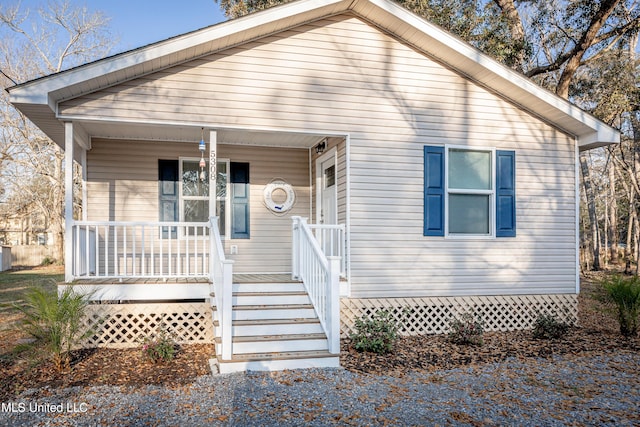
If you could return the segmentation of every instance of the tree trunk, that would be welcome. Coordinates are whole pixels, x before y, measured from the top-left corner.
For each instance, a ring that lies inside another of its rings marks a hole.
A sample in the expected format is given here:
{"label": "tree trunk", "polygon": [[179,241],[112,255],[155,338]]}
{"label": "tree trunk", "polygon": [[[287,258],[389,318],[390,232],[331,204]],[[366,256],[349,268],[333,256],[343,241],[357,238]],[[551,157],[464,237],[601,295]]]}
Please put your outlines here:
{"label": "tree trunk", "polygon": [[638,217],[635,209],[633,210],[634,214],[634,258],[636,262],[636,266],[635,275],[637,276],[640,270],[639,252],[640,248],[640,225],[638,222]]}
{"label": "tree trunk", "polygon": [[55,166],[54,171],[54,190],[52,193],[52,201],[51,205],[54,206],[55,211],[51,216],[51,230],[54,237],[54,256],[58,263],[63,263],[67,260],[63,259],[65,254],[64,243],[65,232],[64,227],[65,223],[64,202],[65,194],[64,181],[63,158],[61,154],[54,157]]}
{"label": "tree trunk", "polygon": [[618,249],[619,241],[617,214],[618,215],[617,209],[616,186],[616,182],[615,163],[611,161],[609,164],[609,187],[610,193],[609,212],[609,220],[608,237],[610,244],[610,262],[615,265],[619,262]]}
{"label": "tree trunk", "polygon": [[579,159],[580,159],[581,170],[583,178],[583,184],[585,191],[585,195],[586,199],[592,239],[593,259],[593,265],[592,269],[595,271],[601,270],[599,253],[600,251],[596,210],[595,197],[592,186],[588,163],[584,153],[580,153]]}
{"label": "tree trunk", "polygon": [[602,0],[599,10],[595,13],[590,22],[589,26],[573,49],[570,56],[565,65],[556,88],[556,94],[564,98],[568,98],[570,84],[580,64],[585,53],[592,45],[598,33],[619,2],[621,0]]}
{"label": "tree trunk", "polygon": [[609,256],[608,249],[610,246],[608,229],[609,227],[609,219],[608,217],[609,213],[609,209],[607,197],[605,195],[604,202],[605,206],[603,212],[603,227],[604,233],[603,231],[604,245],[604,258],[601,260],[606,268],[608,266],[608,262]]}
{"label": "tree trunk", "polygon": [[517,49],[517,54],[513,59],[513,63],[508,65],[522,73],[525,60],[525,47],[526,43],[524,27],[515,5],[514,0],[493,0],[501,10],[504,17],[506,18],[513,44],[515,49]]}
{"label": "tree trunk", "polygon": [[632,257],[633,230],[636,225],[635,192],[634,187],[630,186],[629,193],[629,212],[630,212],[628,221],[626,241],[625,254],[625,274],[630,274],[630,270]]}

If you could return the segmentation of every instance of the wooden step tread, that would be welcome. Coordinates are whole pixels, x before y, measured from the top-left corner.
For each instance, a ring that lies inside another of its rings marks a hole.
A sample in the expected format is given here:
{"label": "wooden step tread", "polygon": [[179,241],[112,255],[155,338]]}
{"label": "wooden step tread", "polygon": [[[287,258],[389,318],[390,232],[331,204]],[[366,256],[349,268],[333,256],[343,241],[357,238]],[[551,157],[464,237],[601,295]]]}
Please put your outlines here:
{"label": "wooden step tread", "polygon": [[263,287],[267,286],[288,285],[303,285],[303,282],[299,281],[290,281],[288,282],[282,281],[278,282],[233,282],[232,285],[252,286]]}
{"label": "wooden step tread", "polygon": [[[277,325],[307,324],[316,324],[320,323],[319,318],[287,318],[283,319],[263,319],[241,320],[233,320],[232,323],[233,326],[248,326]],[[219,320],[214,320],[214,326],[219,326]]]}
{"label": "wooden step tread", "polygon": [[304,351],[286,352],[264,353],[257,353],[239,354],[233,355],[231,360],[225,360],[219,355],[215,356],[219,363],[250,362],[255,362],[277,360],[287,360],[302,359],[339,357],[339,355],[330,353],[326,350],[317,350],[315,351]]}
{"label": "wooden step tread", "polygon": [[293,310],[300,309],[313,309],[313,304],[272,304],[267,304],[265,305],[234,305],[232,310],[285,310],[289,309]]}
{"label": "wooden step tread", "polygon": [[[326,340],[326,335],[323,333],[314,333],[310,334],[293,334],[271,335],[245,336],[233,336],[233,342],[236,343],[245,342],[243,343],[252,342],[277,341],[285,341],[308,340]],[[214,339],[218,344],[221,340],[218,336]]]}
{"label": "wooden step tread", "polygon": [[236,297],[241,296],[270,296],[268,297],[275,296],[307,296],[308,293],[304,291],[279,291],[275,292],[267,291],[262,292],[232,292],[232,296]]}
{"label": "wooden step tread", "polygon": [[233,276],[233,283],[242,283],[240,284],[249,283],[298,283],[301,281],[297,279],[293,279],[291,273],[268,273],[264,274],[254,273],[235,273]]}
{"label": "wooden step tread", "polygon": [[[250,292],[252,293],[246,292],[236,292],[232,293],[232,297],[270,297],[274,296],[279,297],[291,297],[308,296],[308,292],[298,291],[294,291],[290,292]],[[215,298],[215,293],[213,292],[208,295],[212,298]]]}

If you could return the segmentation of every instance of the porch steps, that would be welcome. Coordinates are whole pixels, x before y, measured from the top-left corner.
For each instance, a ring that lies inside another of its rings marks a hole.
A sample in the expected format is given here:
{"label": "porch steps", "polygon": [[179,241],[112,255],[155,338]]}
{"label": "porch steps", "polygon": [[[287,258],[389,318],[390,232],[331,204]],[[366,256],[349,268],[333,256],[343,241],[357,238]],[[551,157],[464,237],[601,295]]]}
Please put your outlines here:
{"label": "porch steps", "polygon": [[[276,334],[280,335],[287,334],[311,334],[323,333],[322,327],[320,323],[317,319],[307,318],[294,318],[290,319],[261,320],[257,322],[254,320],[237,320],[233,322],[232,331],[235,336],[265,336],[271,334]],[[213,326],[218,327],[217,320]]]}
{"label": "porch steps", "polygon": [[[220,339],[216,337],[216,352],[218,356],[212,362],[220,373],[226,373],[251,370],[275,370],[320,367],[339,367],[339,356],[328,352],[328,340],[302,283],[292,282],[290,283],[233,283],[232,339],[233,353],[231,360],[222,360],[220,349]],[[219,329],[218,312],[213,308],[214,327]]]}
{"label": "porch steps", "polygon": [[280,352],[256,354],[246,354],[234,355],[232,360],[223,360],[219,357],[210,361],[213,370],[222,373],[227,373],[249,371],[273,371],[289,369],[321,368],[324,367],[339,367],[339,357],[326,351],[299,351],[295,352]]}
{"label": "porch steps", "polygon": [[271,292],[267,293],[263,292],[237,292],[233,294],[233,306],[254,306],[258,305],[265,306],[281,304],[284,300],[289,305],[304,305],[310,303],[309,297],[306,292]]}

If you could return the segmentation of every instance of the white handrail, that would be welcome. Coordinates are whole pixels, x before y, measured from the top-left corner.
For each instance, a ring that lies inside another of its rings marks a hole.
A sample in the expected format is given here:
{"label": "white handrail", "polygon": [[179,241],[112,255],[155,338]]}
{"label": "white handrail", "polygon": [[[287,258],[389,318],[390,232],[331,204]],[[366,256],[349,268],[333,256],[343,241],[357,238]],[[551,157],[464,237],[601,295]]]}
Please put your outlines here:
{"label": "white handrail", "polygon": [[208,222],[178,222],[72,221],[72,234],[73,256],[71,260],[73,278],[132,278],[209,277],[209,247],[204,243],[208,240],[210,226]]}
{"label": "white handrail", "polygon": [[310,229],[311,229],[323,252],[327,257],[334,256],[341,258],[340,269],[340,275],[347,278],[346,248],[346,229],[344,224],[307,224]]}
{"label": "white handrail", "polygon": [[225,256],[218,225],[218,217],[211,217],[209,222],[210,230],[210,260],[211,284],[214,297],[219,327],[217,334],[220,338],[221,344],[221,353],[223,360],[231,360],[232,356],[232,300],[233,260],[227,260]]}
{"label": "white handrail", "polygon": [[292,274],[294,278],[302,281],[314,307],[329,343],[329,352],[333,354],[339,354],[340,350],[340,312],[339,305],[340,301],[339,292],[340,257],[332,256],[326,257],[305,219],[298,216],[293,216],[293,237]]}

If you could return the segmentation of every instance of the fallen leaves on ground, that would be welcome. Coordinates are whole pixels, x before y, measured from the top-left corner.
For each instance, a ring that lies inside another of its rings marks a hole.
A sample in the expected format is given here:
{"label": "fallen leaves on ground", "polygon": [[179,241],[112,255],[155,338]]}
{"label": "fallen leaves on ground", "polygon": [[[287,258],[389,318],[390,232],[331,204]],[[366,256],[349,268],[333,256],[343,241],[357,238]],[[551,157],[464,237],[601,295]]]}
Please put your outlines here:
{"label": "fallen leaves on ground", "polygon": [[[601,301],[599,291],[592,277],[583,281],[582,292],[579,298],[580,326],[572,329],[564,338],[553,340],[537,340],[532,337],[531,331],[499,332],[486,333],[481,347],[452,344],[445,335],[432,335],[400,338],[391,354],[382,355],[356,352],[348,339],[343,340],[340,359],[341,366],[355,372],[401,376],[412,370],[423,370],[434,371],[502,361],[508,358],[523,358],[579,355],[594,351],[600,352],[623,350],[640,351],[640,338],[624,338],[619,333],[615,316],[610,307]],[[24,337],[18,331],[5,331],[0,336],[4,344],[0,348],[0,400],[6,401],[16,394],[28,388],[110,385],[137,386],[148,384],[160,384],[177,387],[193,382],[197,377],[210,373],[209,361],[214,355],[214,346],[210,344],[186,345],[181,346],[174,361],[155,364],[144,358],[139,348],[125,349],[94,349],[75,352],[72,371],[60,374],[48,363],[37,363],[28,357],[17,357],[11,354],[9,342],[15,343]],[[433,376],[429,381],[444,381],[443,377]]]}

